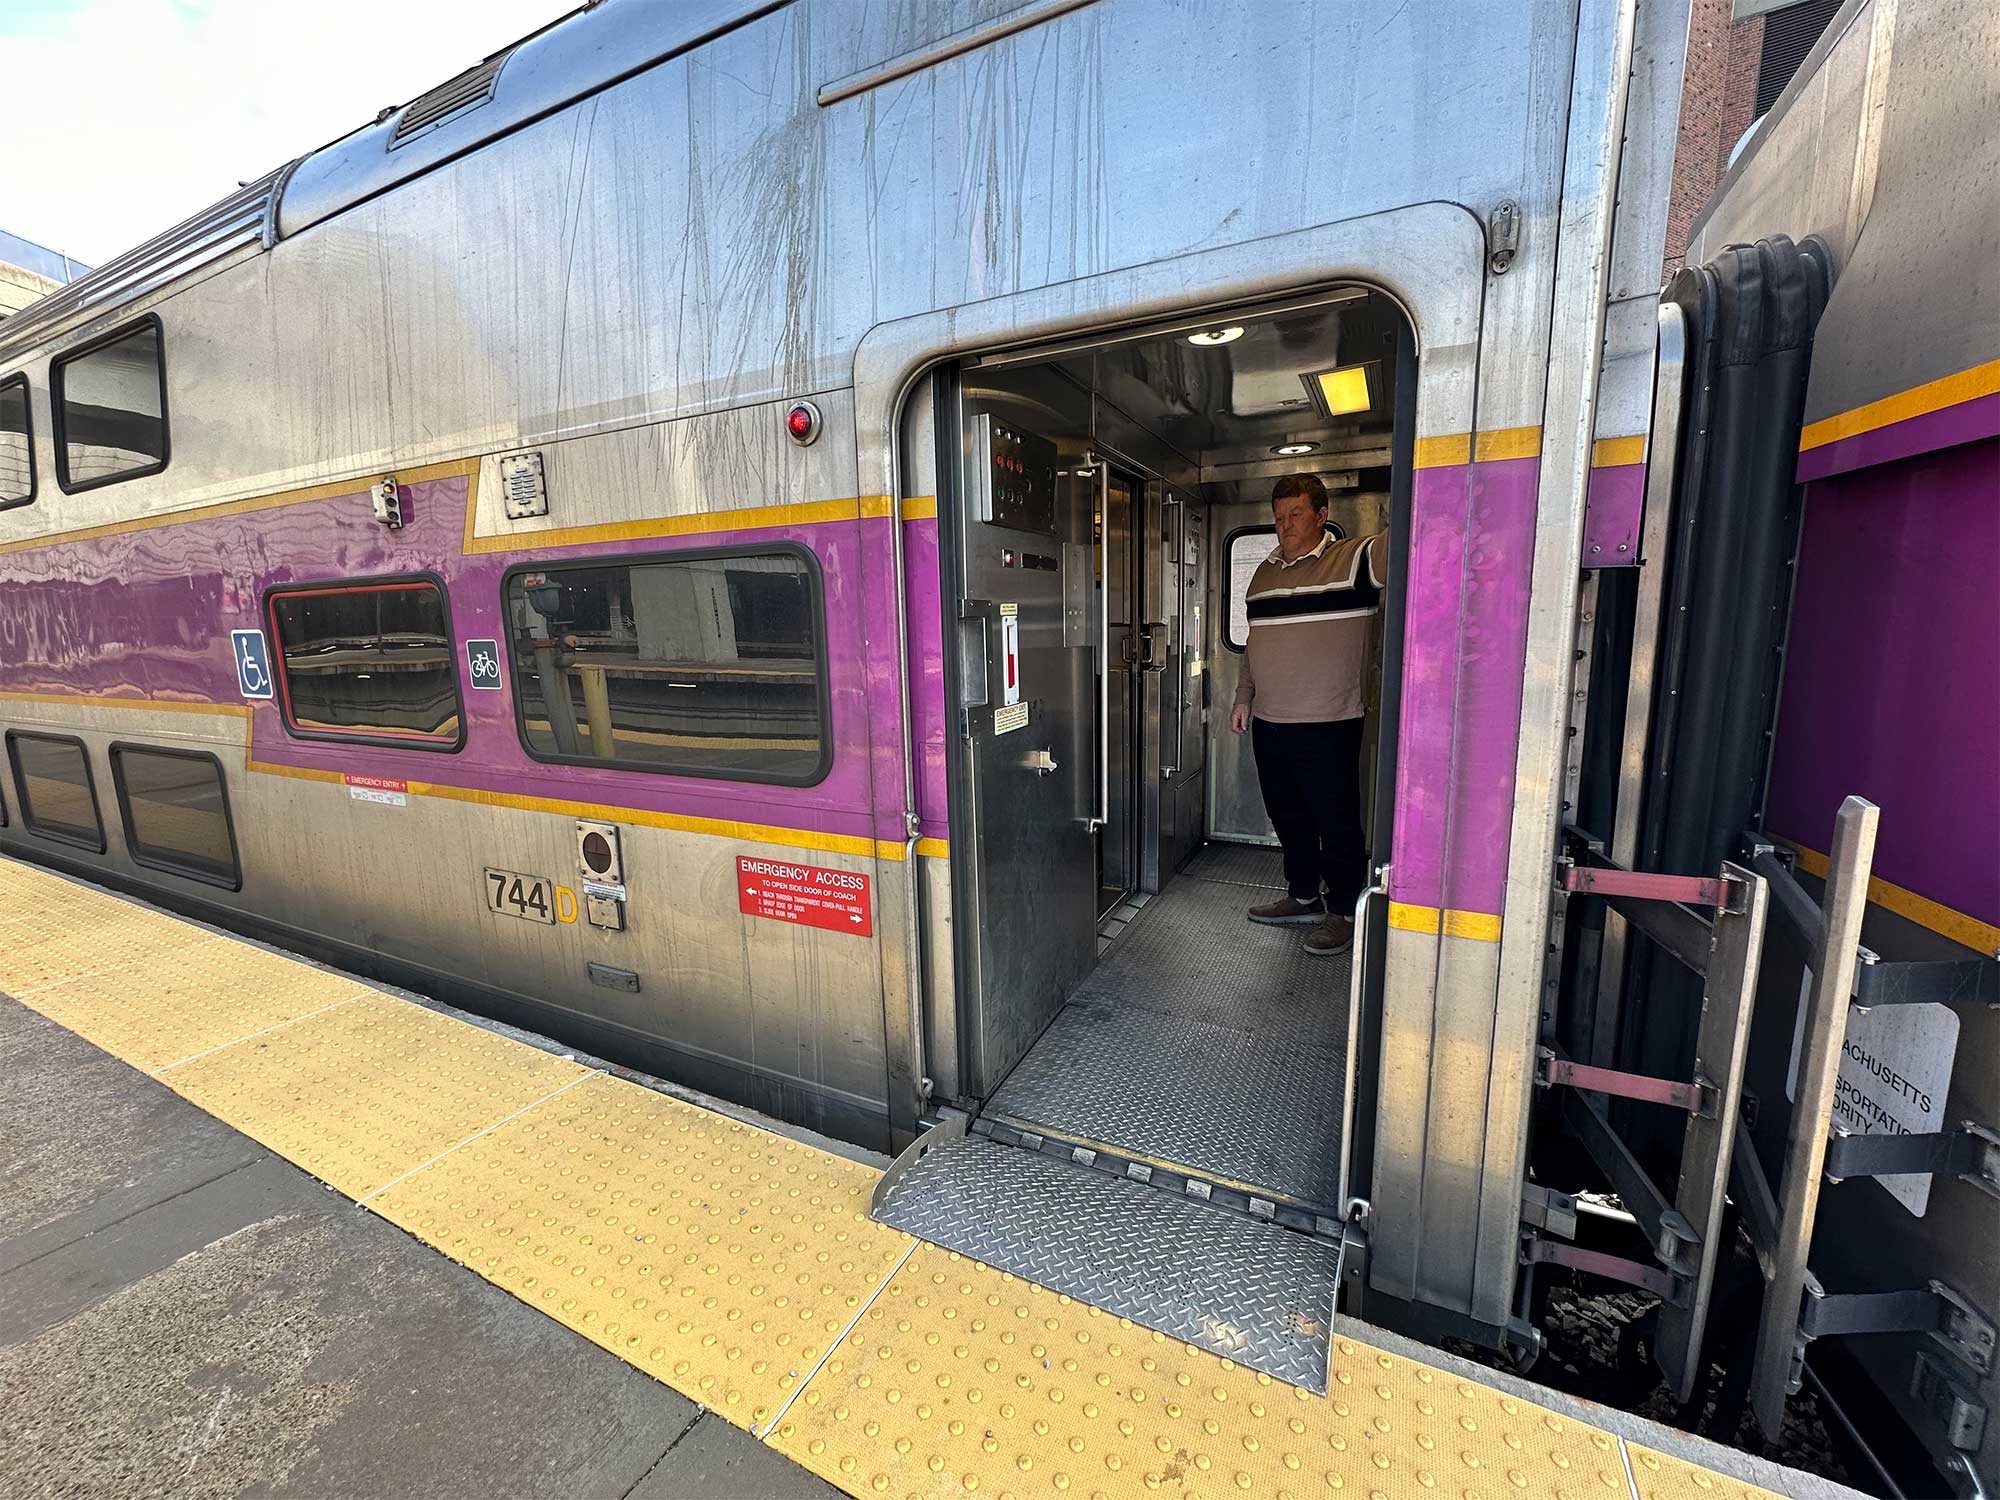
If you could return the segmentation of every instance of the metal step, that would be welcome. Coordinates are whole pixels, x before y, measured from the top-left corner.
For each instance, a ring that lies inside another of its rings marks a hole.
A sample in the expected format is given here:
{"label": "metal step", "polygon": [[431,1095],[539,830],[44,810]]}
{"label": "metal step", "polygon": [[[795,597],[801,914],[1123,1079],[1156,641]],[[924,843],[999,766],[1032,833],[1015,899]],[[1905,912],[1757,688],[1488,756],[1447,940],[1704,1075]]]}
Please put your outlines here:
{"label": "metal step", "polygon": [[1338,1217],[1339,1139],[1345,1084],[1343,1053],[1299,1036],[1273,1036],[1132,1007],[1081,1001],[1067,1005],[989,1103],[988,1117],[1023,1131],[1051,1136],[1328,1216]]}
{"label": "metal step", "polygon": [[934,1128],[905,1151],[876,1188],[870,1214],[880,1222],[1315,1393],[1326,1390],[1330,1332],[1339,1273],[1339,1249],[1333,1242],[967,1132],[967,1121],[956,1116]]}

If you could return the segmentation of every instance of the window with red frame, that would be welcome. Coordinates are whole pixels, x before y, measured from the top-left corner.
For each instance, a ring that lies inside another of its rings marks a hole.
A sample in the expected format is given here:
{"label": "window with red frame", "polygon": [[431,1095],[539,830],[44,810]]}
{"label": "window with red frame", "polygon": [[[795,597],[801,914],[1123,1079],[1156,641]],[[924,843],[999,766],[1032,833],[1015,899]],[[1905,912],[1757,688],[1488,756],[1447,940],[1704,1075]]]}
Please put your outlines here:
{"label": "window with red frame", "polygon": [[277,687],[288,728],[303,737],[348,738],[456,750],[463,740],[463,720],[443,588],[431,580],[387,580],[377,582],[312,586],[273,592],[267,602],[277,662]]}

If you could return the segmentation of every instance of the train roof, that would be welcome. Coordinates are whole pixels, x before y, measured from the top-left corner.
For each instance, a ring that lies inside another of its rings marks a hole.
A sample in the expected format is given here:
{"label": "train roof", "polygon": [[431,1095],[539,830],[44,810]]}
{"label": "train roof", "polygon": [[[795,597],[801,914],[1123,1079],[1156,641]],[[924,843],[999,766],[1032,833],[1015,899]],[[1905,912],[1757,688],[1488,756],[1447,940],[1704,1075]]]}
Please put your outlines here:
{"label": "train roof", "polygon": [[367,124],[240,187],[238,191],[24,309],[0,326],[0,368],[86,324],[231,259],[251,255],[599,90],[786,5],[790,0],[679,0],[669,7],[650,0],[593,0],[400,106],[384,108]]}

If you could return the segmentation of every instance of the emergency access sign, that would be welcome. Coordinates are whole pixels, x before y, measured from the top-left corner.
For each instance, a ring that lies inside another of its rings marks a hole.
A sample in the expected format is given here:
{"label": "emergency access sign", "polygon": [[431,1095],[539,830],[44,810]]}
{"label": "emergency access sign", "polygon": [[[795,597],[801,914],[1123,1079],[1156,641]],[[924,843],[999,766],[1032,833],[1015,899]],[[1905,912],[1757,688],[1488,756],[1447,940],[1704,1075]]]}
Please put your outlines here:
{"label": "emergency access sign", "polygon": [[758,857],[737,856],[739,908],[743,914],[863,936],[872,936],[870,876]]}

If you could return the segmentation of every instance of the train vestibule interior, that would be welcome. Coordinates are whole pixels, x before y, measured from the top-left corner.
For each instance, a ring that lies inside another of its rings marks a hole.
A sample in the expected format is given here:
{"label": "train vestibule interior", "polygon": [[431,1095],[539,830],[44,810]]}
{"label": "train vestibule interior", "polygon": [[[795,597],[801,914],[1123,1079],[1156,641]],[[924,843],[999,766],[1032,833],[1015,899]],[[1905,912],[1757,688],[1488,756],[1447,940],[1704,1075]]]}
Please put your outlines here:
{"label": "train vestibule interior", "polygon": [[[1335,538],[1388,533],[1399,371],[1413,369],[1403,314],[1381,293],[1348,288],[1268,309],[970,360],[938,376],[934,392],[951,731],[953,1002],[933,1009],[926,1051],[938,1094],[1011,1129],[1240,1189],[1313,1214],[1337,1215],[1352,952],[1309,953],[1310,925],[1259,925],[1245,913],[1286,895],[1286,875],[1247,735],[1230,725],[1248,632],[1245,585],[1274,547],[1272,492],[1280,478],[1309,473],[1324,486]],[[1371,620],[1360,771],[1351,785],[1371,859],[1386,857],[1389,796],[1379,791],[1382,645],[1392,599]],[[1352,916],[1353,892],[1342,892],[1334,912]]]}

